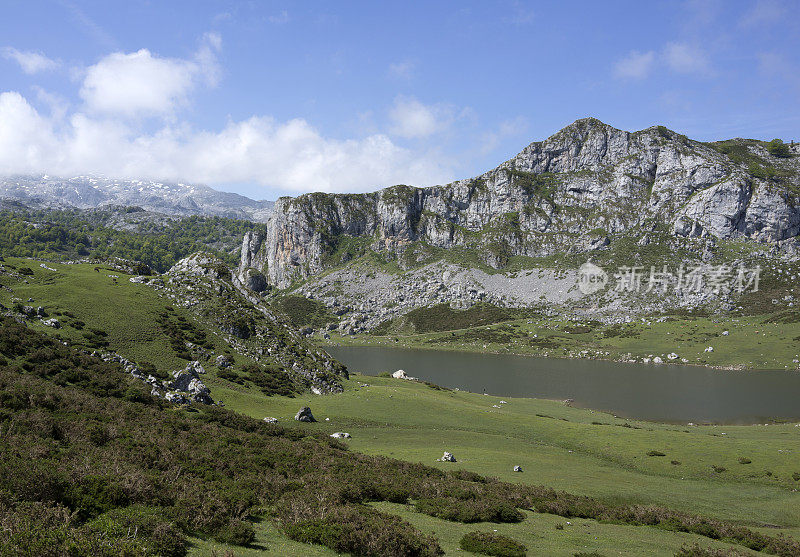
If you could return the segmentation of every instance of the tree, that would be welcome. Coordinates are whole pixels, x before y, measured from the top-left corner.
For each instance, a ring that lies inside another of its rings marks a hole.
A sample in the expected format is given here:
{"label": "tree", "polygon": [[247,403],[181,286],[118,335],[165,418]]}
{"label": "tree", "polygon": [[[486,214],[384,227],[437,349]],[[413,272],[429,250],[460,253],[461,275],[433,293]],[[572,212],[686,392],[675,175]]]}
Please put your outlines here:
{"label": "tree", "polygon": [[767,149],[770,154],[777,157],[786,158],[791,157],[792,153],[788,145],[787,145],[780,139],[775,138],[767,144]]}

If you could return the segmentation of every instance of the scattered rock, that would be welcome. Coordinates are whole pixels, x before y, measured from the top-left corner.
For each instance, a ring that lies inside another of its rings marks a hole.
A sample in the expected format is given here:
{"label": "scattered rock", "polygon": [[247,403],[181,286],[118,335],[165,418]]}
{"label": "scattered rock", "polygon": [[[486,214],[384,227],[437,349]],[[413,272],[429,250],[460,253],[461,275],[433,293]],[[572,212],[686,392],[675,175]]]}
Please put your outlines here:
{"label": "scattered rock", "polygon": [[713,350],[715,349],[711,346],[708,347],[703,350],[707,353],[715,351]]}
{"label": "scattered rock", "polygon": [[513,467],[513,471],[516,472],[523,472],[522,466],[516,465]]}
{"label": "scattered rock", "polygon": [[274,424],[278,423],[278,419],[273,417],[267,417],[263,418],[263,421],[267,423]]}
{"label": "scattered rock", "polygon": [[678,359],[679,356],[675,353],[673,352],[669,354],[668,353],[667,357],[669,360],[673,360]]}
{"label": "scattered rock", "polygon": [[456,462],[456,459],[452,453],[448,452],[445,451],[443,455],[439,460],[443,462]]}
{"label": "scattered rock", "polygon": [[232,363],[228,357],[224,355],[218,355],[215,361],[216,366],[222,369],[226,369],[232,365]]}
{"label": "scattered rock", "polygon": [[657,356],[652,359],[652,362],[656,364],[660,364],[663,363],[663,359],[661,357]]}
{"label": "scattered rock", "polygon": [[331,434],[330,437],[340,439],[347,439],[351,438],[351,434],[344,432],[338,432]]}
{"label": "scattered rock", "polygon": [[42,320],[42,324],[57,329],[61,328],[61,324],[57,319],[53,318],[49,319]]}
{"label": "scattered rock", "polygon": [[317,421],[314,417],[309,407],[306,406],[301,408],[295,416],[294,419],[297,421],[309,423],[310,422],[315,422]]}

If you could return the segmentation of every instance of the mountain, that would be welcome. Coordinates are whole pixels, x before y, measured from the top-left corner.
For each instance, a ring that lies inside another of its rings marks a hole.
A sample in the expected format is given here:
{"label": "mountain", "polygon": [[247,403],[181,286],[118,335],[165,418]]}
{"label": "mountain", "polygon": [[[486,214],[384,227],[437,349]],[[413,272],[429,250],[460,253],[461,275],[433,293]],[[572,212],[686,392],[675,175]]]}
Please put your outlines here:
{"label": "mountain", "polygon": [[592,118],[578,120],[542,142],[533,142],[516,156],[480,176],[440,186],[420,188],[401,185],[366,194],[308,194],[293,198],[279,198],[263,232],[249,233],[244,240],[240,273],[253,269],[264,273],[268,282],[281,288],[320,272],[353,255],[354,246],[395,257],[402,266],[423,260],[431,250],[461,248],[471,252],[492,268],[501,269],[515,256],[539,257],[606,249],[621,235],[632,235],[647,243],[646,236],[663,232],[673,238],[720,240],[744,239],[796,252],[800,227],[800,170],[798,146],[740,139],[703,144],[659,125],[636,132],[621,131]]}
{"label": "mountain", "polygon": [[87,209],[111,205],[141,207],[149,211],[172,215],[193,215],[218,216],[265,222],[271,213],[273,201],[257,201],[238,194],[218,191],[206,186],[143,180],[126,180],[112,179],[96,176],[80,176],[68,178],[26,175],[0,177],[0,198],[18,200],[28,205],[43,207],[71,207]]}

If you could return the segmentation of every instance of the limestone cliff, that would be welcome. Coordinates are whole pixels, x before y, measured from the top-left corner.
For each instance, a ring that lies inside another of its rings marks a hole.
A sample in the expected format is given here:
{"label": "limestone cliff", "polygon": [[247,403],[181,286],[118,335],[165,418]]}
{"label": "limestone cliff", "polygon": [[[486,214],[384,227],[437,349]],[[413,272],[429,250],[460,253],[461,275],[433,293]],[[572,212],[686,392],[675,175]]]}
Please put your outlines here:
{"label": "limestone cliff", "polygon": [[532,143],[512,159],[478,177],[427,188],[396,186],[365,194],[311,194],[279,199],[263,232],[250,233],[244,238],[239,278],[258,283],[261,272],[269,283],[282,288],[346,259],[355,246],[399,255],[415,244],[434,248],[471,247],[489,265],[500,268],[513,255],[541,256],[568,251],[587,251],[608,245],[616,234],[632,231],[666,230],[672,235],[689,237],[746,238],[765,243],[780,243],[795,249],[800,228],[800,166],[794,144],[789,157],[771,155],[766,143],[747,139],[703,144],[659,126],[636,132],[621,131],[592,118],[579,120],[544,141]]}

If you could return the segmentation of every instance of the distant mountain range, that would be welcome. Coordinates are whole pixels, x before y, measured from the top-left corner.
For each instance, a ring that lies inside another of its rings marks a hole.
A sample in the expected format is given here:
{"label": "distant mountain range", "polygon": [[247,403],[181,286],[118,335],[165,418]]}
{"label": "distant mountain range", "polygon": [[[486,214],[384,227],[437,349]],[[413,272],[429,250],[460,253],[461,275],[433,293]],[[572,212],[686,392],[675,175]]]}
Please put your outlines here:
{"label": "distant mountain range", "polygon": [[44,175],[19,175],[0,177],[0,199],[12,199],[33,207],[71,208],[90,209],[111,205],[124,206],[138,206],[149,211],[171,215],[195,215],[218,216],[265,222],[271,214],[274,203],[270,201],[257,201],[238,194],[218,191],[207,186],[142,180],[125,180],[86,175],[67,178]]}

